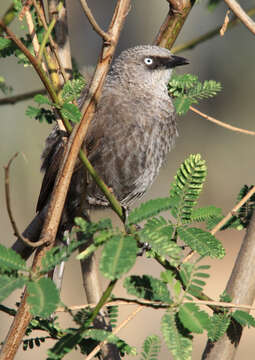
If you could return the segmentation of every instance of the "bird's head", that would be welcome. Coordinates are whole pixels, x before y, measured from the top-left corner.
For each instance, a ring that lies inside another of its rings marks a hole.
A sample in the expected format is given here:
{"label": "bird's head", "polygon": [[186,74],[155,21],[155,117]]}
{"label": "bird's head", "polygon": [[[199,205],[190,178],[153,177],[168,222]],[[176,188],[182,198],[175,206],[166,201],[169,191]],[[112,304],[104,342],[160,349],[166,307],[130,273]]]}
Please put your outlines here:
{"label": "bird's head", "polygon": [[169,50],[157,46],[149,45],[144,45],[142,46],[137,46],[123,51],[115,61],[110,72],[110,75],[117,80],[122,82],[127,85],[130,84],[139,84],[145,86],[164,86],[169,82],[173,68],[183,65],[189,64],[188,60],[182,57],[173,55]]}

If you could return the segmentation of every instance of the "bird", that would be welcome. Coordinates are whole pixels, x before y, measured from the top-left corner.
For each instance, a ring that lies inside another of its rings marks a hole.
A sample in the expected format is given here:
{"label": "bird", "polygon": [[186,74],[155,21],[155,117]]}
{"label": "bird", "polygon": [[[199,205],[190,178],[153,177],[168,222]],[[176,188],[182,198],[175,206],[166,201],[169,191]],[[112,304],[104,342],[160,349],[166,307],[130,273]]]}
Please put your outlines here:
{"label": "bird", "polygon": [[[165,160],[167,155],[173,147],[177,136],[176,116],[173,102],[168,92],[168,85],[174,67],[190,64],[186,58],[174,55],[167,49],[154,45],[139,45],[122,51],[113,63],[106,77],[102,90],[101,96],[97,104],[94,116],[89,126],[84,140],[83,147],[91,163],[106,184],[113,192],[120,203],[124,208],[128,208],[148,190],[157,176],[161,167]],[[70,230],[74,223],[74,218],[89,209],[106,208],[110,206],[109,202],[78,159],[72,177],[63,212],[60,226],[61,230]],[[36,241],[37,234],[33,234],[33,229],[38,223],[42,224],[47,208],[65,145],[67,134],[55,127],[47,139],[45,148],[42,155],[42,169],[44,176],[36,209],[37,214],[30,227],[23,233],[32,241]],[[25,244],[18,243],[19,238],[12,248],[26,259],[31,252]],[[88,89],[88,85],[84,90],[78,102],[79,108],[83,105]]]}

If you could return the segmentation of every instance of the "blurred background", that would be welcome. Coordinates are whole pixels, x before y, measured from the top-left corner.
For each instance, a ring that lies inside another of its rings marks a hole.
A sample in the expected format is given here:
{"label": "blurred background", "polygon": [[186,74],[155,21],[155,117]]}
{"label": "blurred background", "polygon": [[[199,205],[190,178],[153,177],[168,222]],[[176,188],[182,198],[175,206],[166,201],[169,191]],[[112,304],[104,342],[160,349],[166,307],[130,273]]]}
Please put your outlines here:
{"label": "blurred background", "polygon": [[[207,163],[208,175],[200,205],[214,205],[222,208],[225,214],[235,205],[236,196],[243,184],[254,184],[254,137],[236,133],[215,125],[190,112],[186,116],[178,118],[179,138],[156,182],[143,200],[168,194],[169,184],[182,161],[191,153],[200,153]],[[224,89],[217,97],[200,103],[197,107],[202,111],[229,124],[251,130],[255,130],[254,117],[254,105],[255,83],[254,60],[255,55],[254,36],[241,24],[226,32],[224,37],[218,36],[194,48],[181,54],[190,60],[190,65],[181,70],[197,75],[201,81],[213,79],[222,83]],[[10,246],[15,239],[7,214],[4,197],[4,174],[3,167],[17,150],[21,154],[14,162],[11,169],[11,186],[12,206],[19,229],[23,229],[33,217],[42,177],[40,170],[40,156],[44,146],[44,140],[52,128],[48,125],[39,123],[25,116],[26,107],[34,102],[30,100],[15,105],[1,106],[0,159],[1,178],[0,183],[0,198],[1,208],[0,225],[2,233],[1,243]],[[152,42],[168,11],[168,3],[164,0],[133,0],[118,46],[117,53],[128,47]],[[88,23],[78,0],[73,0],[68,2],[72,54],[82,70],[95,63],[101,47],[101,40]],[[224,260],[206,261],[212,265],[210,272],[211,277],[206,288],[206,293],[216,300],[224,289],[245,232],[227,231],[216,235],[222,240],[227,252]],[[192,10],[175,45],[179,44],[197,37],[223,23],[227,9],[223,0],[214,12],[208,11],[206,1],[200,1]],[[39,78],[31,68],[18,65],[15,58],[1,59],[0,73],[14,89],[13,95],[41,88]],[[161,311],[144,310],[118,335],[140,350],[144,338],[151,334],[159,334]],[[65,274],[62,300],[68,305],[85,303],[78,261],[73,258],[67,265]],[[89,5],[100,25],[106,30],[116,1],[89,0]],[[236,359],[254,359],[254,340],[255,330],[245,330]],[[157,277],[160,271],[159,267],[151,261],[143,257],[138,260],[131,274],[141,274],[146,271]],[[49,342],[40,348],[24,352],[20,350],[17,356],[17,360],[34,358],[45,359]],[[193,359],[200,359],[206,339],[204,335],[195,337]],[[0,339],[4,338],[11,321],[7,315],[0,313],[1,324]],[[133,306],[124,306],[120,308],[121,320],[134,310]],[[12,1],[2,0],[0,4],[1,17]],[[19,297],[18,292],[4,303],[14,306]],[[171,359],[168,351],[163,344],[160,359]],[[83,358],[78,352],[73,352],[65,358],[74,360]],[[70,326],[68,315],[61,315],[60,322],[66,326]],[[95,218],[113,216],[110,211],[96,213]],[[113,293],[118,296],[126,296],[120,284]],[[246,10],[255,5],[250,1],[242,1],[242,5]],[[19,32],[19,25],[15,22],[10,26],[14,31]]]}

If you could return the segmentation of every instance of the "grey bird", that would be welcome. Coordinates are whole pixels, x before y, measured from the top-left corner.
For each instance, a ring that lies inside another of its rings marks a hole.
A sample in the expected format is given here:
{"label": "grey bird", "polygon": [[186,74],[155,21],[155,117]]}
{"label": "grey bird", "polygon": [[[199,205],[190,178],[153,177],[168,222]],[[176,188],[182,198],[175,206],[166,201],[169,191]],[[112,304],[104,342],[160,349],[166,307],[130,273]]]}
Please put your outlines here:
{"label": "grey bird", "polygon": [[[154,181],[167,154],[173,147],[177,132],[174,106],[168,92],[167,85],[171,77],[172,69],[177,66],[189,64],[185,58],[172,55],[169,50],[157,46],[145,45],[131,48],[122,52],[113,64],[106,78],[94,117],[89,127],[83,146],[91,163],[107,185],[111,188],[117,198],[123,206],[127,207],[144,194]],[[105,207],[110,205],[101,191],[89,176],[78,159],[72,178],[63,213],[60,227],[61,231],[72,228],[74,217],[80,215],[90,208]],[[66,134],[62,131],[54,129],[46,141],[46,146],[42,156],[43,161],[42,169],[45,173],[37,206],[37,216],[24,232],[24,236],[35,242],[38,238],[55,180],[64,148]],[[18,239],[13,248],[26,259],[32,252]],[[87,89],[84,92],[79,101],[80,108],[84,101]]]}

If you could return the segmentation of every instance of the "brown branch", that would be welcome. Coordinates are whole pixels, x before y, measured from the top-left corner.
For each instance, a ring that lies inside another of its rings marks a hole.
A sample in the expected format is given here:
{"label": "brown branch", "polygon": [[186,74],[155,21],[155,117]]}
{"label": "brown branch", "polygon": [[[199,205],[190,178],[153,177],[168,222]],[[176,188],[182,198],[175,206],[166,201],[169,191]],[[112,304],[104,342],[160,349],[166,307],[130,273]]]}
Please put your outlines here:
{"label": "brown branch", "polygon": [[[230,220],[233,215],[234,214],[248,201],[255,192],[255,186],[253,186],[250,190],[232,209],[210,232],[213,236],[214,235]],[[192,251],[184,258],[183,263],[184,263],[190,260],[191,258],[195,253],[195,251]]]}
{"label": "brown branch", "polygon": [[[230,295],[235,304],[243,303],[252,305],[255,297],[255,265],[255,212],[254,212],[251,219],[244,238],[242,244],[229,280],[226,289],[226,293]],[[216,343],[208,342],[202,358],[208,360],[227,360],[234,359],[242,334],[242,326],[234,322],[232,322],[229,327],[227,332]]]}
{"label": "brown branch", "polygon": [[[48,211],[42,231],[40,239],[47,241],[47,245],[40,249],[36,252],[33,264],[33,271],[38,271],[41,265],[41,261],[46,252],[53,246],[58,227],[62,213],[66,196],[77,157],[89,124],[94,114],[96,102],[98,101],[105,77],[109,67],[122,28],[130,5],[130,0],[118,0],[112,20],[108,31],[111,36],[111,43],[104,44],[102,51],[90,88],[89,95],[84,105],[84,115],[82,120],[75,128],[69,138],[65,152],[58,174],[53,192],[51,198]],[[26,290],[19,308],[7,336],[3,346],[0,358],[1,360],[5,359],[12,360],[16,353],[24,335],[27,327],[31,318],[26,300],[27,294]],[[5,25],[0,23],[3,28]]]}
{"label": "brown branch", "polygon": [[35,248],[40,246],[44,244],[44,242],[40,241],[36,243],[35,243],[24,237],[22,235],[19,231],[15,220],[12,211],[11,207],[10,186],[10,177],[9,175],[10,167],[13,161],[18,155],[20,153],[16,152],[11,158],[6,166],[4,166],[5,176],[5,192],[6,206],[8,214],[14,233],[14,235],[21,239],[23,242],[30,246]]}
{"label": "brown branch", "polygon": [[110,35],[107,32],[103,31],[96,21],[88,5],[86,0],[80,0],[80,2],[85,13],[93,29],[101,36],[104,41],[109,42],[112,40]]}
{"label": "brown branch", "polygon": [[170,49],[171,49],[183,26],[186,19],[194,4],[194,0],[168,0],[169,4],[169,11],[153,43],[153,44]]}
{"label": "brown branch", "polygon": [[[52,50],[55,56],[61,73],[63,77],[65,82],[69,79],[70,75],[68,76],[66,72],[64,66],[63,68],[62,63],[59,55],[57,51],[56,50],[56,45],[51,35],[49,35],[49,40],[51,47]],[[48,27],[43,10],[41,7],[39,7],[36,1],[37,0],[32,0],[34,6],[36,10],[38,16],[46,32],[47,32],[48,28]]]}
{"label": "brown branch", "polygon": [[[113,330],[112,334],[116,335],[117,333],[131,321],[144,307],[140,305],[140,306],[137,307],[120,325]],[[97,346],[91,352],[85,359],[85,360],[89,360],[93,359],[96,355],[101,349],[106,343],[107,345],[107,340],[106,340],[102,342]]]}
{"label": "brown branch", "polygon": [[248,135],[255,135],[255,132],[253,131],[248,130],[236,127],[223,122],[216,119],[212,117],[207,115],[195,108],[191,106],[190,105],[190,110],[196,113],[209,121],[210,121],[217,124],[218,125],[228,129],[229,130],[236,132],[237,132]]}
{"label": "brown branch", "polygon": [[[136,299],[124,299],[116,298],[111,301],[104,303],[103,307],[118,305],[119,306],[124,305],[128,305],[132,306],[136,305],[140,305],[144,307],[150,307],[160,309],[164,309],[180,305],[181,304],[172,304],[160,302],[155,301],[145,300],[140,301]],[[194,299],[190,300],[184,299],[182,303],[195,303],[201,305],[229,308],[236,308],[248,310],[255,310],[254,306],[243,304],[236,304],[232,302],[231,303],[227,302],[203,300]],[[80,305],[75,305],[67,307],[58,307],[55,312],[64,312],[77,311],[83,309],[96,307],[96,304],[84,304]]]}
{"label": "brown branch", "polygon": [[255,23],[247,14],[243,9],[238,3],[236,0],[225,0],[226,3],[233,12],[242,22],[254,35],[255,33]]}
{"label": "brown branch", "polygon": [[30,99],[31,98],[38,94],[45,94],[47,93],[45,89],[38,89],[40,90],[36,90],[22,94],[13,96],[7,97],[0,99],[0,106],[3,105],[13,105],[19,102]]}

